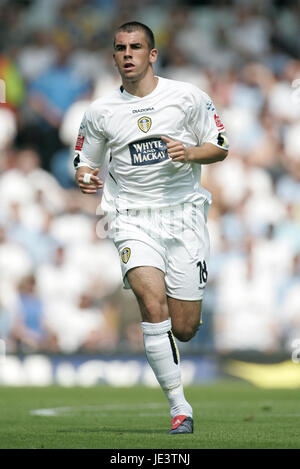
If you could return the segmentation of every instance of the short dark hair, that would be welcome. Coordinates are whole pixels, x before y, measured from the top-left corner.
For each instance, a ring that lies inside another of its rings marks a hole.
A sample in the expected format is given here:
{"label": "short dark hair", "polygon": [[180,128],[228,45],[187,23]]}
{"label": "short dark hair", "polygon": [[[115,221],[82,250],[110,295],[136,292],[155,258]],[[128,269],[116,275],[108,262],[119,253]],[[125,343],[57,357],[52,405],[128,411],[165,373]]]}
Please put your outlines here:
{"label": "short dark hair", "polygon": [[115,37],[117,33],[122,31],[125,32],[132,32],[137,30],[141,30],[144,32],[150,50],[154,48],[155,48],[155,42],[154,35],[151,29],[147,26],[142,23],[135,21],[131,21],[133,22],[128,22],[123,24],[115,31],[114,42],[114,48],[115,46]]}

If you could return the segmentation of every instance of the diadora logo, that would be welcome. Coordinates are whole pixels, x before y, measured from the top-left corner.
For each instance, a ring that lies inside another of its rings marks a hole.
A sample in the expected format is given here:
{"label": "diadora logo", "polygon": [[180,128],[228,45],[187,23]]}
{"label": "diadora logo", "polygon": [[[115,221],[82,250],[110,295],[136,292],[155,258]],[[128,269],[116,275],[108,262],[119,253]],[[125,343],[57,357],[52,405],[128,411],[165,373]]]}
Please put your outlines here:
{"label": "diadora logo", "polygon": [[152,123],[152,121],[150,117],[149,117],[144,116],[139,119],[138,120],[138,125],[139,129],[145,133],[146,133],[150,130]]}
{"label": "diadora logo", "polygon": [[133,109],[132,112],[133,114],[137,113],[141,113],[141,112],[145,113],[146,112],[153,111],[154,109],[154,107],[148,107],[150,108],[140,109]]}
{"label": "diadora logo", "polygon": [[155,164],[165,160],[169,158],[166,143],[158,138],[148,138],[150,139],[140,140],[129,144],[129,148],[132,162],[132,165],[136,166],[143,165]]}

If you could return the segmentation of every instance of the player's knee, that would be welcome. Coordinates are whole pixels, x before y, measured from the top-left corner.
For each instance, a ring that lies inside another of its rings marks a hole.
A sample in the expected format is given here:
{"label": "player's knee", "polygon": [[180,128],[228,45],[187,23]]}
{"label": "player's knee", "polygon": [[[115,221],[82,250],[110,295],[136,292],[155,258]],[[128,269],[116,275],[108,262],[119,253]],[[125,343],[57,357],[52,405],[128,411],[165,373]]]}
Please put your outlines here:
{"label": "player's knee", "polygon": [[142,305],[141,310],[144,321],[153,322],[160,322],[168,318],[168,309],[166,301],[162,299],[157,298],[154,296],[147,296],[142,299],[140,304]]}
{"label": "player's knee", "polygon": [[176,328],[172,327],[172,331],[174,335],[179,341],[183,342],[187,342],[193,338],[196,334],[199,328],[199,325],[195,326],[191,325],[184,325],[184,326],[180,328]]}

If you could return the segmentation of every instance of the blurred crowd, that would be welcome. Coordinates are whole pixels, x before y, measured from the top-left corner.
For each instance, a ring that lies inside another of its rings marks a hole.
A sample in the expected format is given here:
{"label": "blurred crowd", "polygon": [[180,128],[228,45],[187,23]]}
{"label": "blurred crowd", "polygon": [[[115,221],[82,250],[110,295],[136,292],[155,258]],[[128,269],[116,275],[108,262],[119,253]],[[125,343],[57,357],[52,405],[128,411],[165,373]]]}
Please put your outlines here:
{"label": "blurred crowd", "polygon": [[97,225],[100,220],[99,197],[83,196],[75,186],[72,159],[75,142],[82,115],[90,102],[119,86],[120,82],[112,63],[112,39],[114,28],[127,21],[136,20],[149,25],[155,35],[160,56],[154,71],[161,76],[194,83],[210,95],[226,127],[230,145],[230,154],[224,162],[203,167],[202,185],[214,194],[208,222],[211,239],[211,258],[203,311],[204,324],[195,338],[183,347],[188,351],[208,350],[223,353],[246,350],[268,353],[290,350],[294,341],[300,334],[300,1],[236,1],[108,0],[0,0],[0,172],[0,338],[5,339],[8,351],[88,352],[143,351],[139,313],[132,292],[123,290],[118,254],[110,240],[97,236]]}

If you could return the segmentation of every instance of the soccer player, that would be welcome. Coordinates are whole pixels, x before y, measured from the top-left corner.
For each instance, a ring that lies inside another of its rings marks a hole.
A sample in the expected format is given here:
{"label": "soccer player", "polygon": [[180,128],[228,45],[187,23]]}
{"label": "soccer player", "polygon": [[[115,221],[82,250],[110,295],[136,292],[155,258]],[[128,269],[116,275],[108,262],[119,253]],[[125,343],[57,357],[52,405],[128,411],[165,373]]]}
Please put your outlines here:
{"label": "soccer player", "polygon": [[108,216],[110,234],[119,252],[125,288],[131,288],[136,296],[141,312],[145,350],[148,361],[169,402],[172,427],[169,434],[193,433],[193,415],[192,408],[185,398],[181,379],[180,360],[174,337],[181,341],[189,341],[196,333],[201,322],[201,309],[204,290],[207,280],[207,265],[209,253],[209,238],[206,226],[207,213],[211,202],[211,195],[200,185],[201,165],[222,161],[227,155],[228,148],[225,130],[212,101],[208,95],[193,85],[156,76],[152,68],[159,54],[155,47],[153,33],[147,26],[137,22],[130,22],[119,27],[115,33],[113,58],[123,84],[111,94],[96,100],[88,107],[81,124],[75,150],[74,164],[76,171],[76,180],[81,191],[86,194],[94,194],[104,185],[98,176],[99,169],[103,166],[107,150],[110,156],[102,197],[102,208]]}

